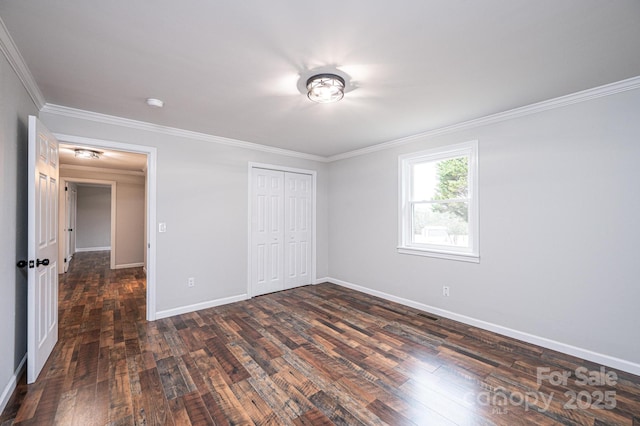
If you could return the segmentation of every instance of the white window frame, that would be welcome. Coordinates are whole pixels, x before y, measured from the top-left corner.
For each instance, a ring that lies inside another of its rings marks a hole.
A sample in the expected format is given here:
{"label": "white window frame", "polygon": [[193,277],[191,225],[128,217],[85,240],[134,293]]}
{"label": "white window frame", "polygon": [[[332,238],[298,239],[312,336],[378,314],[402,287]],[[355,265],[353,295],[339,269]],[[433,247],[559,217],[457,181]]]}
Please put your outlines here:
{"label": "white window frame", "polygon": [[[479,225],[478,198],[478,140],[471,141],[398,156],[399,184],[399,197],[398,228],[399,241],[397,249],[400,254],[416,255],[479,263],[480,258],[479,251]],[[468,219],[469,233],[469,247],[457,247],[420,243],[413,243],[411,238],[412,222],[411,211],[412,175],[411,171],[414,164],[441,160],[468,155],[468,167],[469,215]]]}

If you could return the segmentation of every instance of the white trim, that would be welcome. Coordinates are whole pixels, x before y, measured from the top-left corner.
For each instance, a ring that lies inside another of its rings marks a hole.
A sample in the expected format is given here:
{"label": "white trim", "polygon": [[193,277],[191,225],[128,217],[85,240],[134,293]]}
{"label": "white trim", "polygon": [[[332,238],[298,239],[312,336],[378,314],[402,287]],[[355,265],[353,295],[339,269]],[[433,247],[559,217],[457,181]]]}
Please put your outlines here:
{"label": "white trim", "polygon": [[111,247],[90,247],[82,248],[76,247],[76,252],[87,252],[106,251],[110,251],[111,249]]}
{"label": "white trim", "polygon": [[431,130],[364,148],[326,157],[327,162],[336,161],[380,151],[407,144],[422,139],[442,135],[486,125],[498,123],[506,120],[518,118],[590,100],[640,88],[640,76],[612,83],[528,105],[498,113]]}
{"label": "white trim", "polygon": [[0,413],[3,412],[16,387],[18,380],[22,374],[26,366],[27,355],[26,352],[12,376],[11,376],[0,397]]}
{"label": "white trim", "polygon": [[41,108],[40,112],[67,117],[80,119],[146,131],[154,132],[179,137],[202,141],[217,143],[225,145],[299,158],[322,162],[327,162],[327,157],[310,154],[254,143],[187,130],[109,115],[82,110],[48,103]]}
{"label": "white trim", "polygon": [[323,277],[321,278],[317,278],[313,283],[313,285],[316,285],[321,284],[326,282],[330,282],[330,278],[328,277]]}
{"label": "white trim", "polygon": [[60,164],[60,169],[68,170],[91,171],[103,173],[126,175],[144,176],[147,174],[143,171],[123,170],[119,169],[107,168],[103,168],[88,166],[76,165],[64,164]]}
{"label": "white trim", "polygon": [[334,278],[328,277],[328,282],[410,307],[472,326],[516,339],[539,346],[574,356],[636,375],[640,375],[640,364],[608,355],[560,342],[478,319],[410,300]]}
{"label": "white trim", "polygon": [[147,249],[148,253],[147,258],[147,293],[146,297],[147,309],[147,320],[152,321],[156,319],[156,253],[157,249],[156,244],[156,224],[157,208],[156,204],[157,190],[157,148],[149,146],[118,142],[114,141],[89,138],[78,136],[54,133],[54,135],[60,142],[67,143],[75,143],[100,148],[117,150],[145,154],[147,155],[147,177],[146,181],[147,189],[146,193],[147,213]]}
{"label": "white trim", "polygon": [[119,264],[115,266],[115,269],[123,269],[140,267],[144,267],[144,262],[136,262],[138,263],[123,264]]}
{"label": "white trim", "polygon": [[46,102],[43,95],[38,86],[25,61],[12,38],[2,19],[0,17],[0,49],[13,69],[39,111],[44,106]]}
{"label": "white trim", "polygon": [[233,296],[190,305],[189,305],[156,312],[156,319],[160,319],[183,314],[193,312],[218,306],[242,301],[248,299],[248,294],[240,294],[242,295]]}
{"label": "white trim", "polygon": [[251,262],[253,250],[252,239],[253,236],[251,219],[253,202],[253,195],[252,174],[254,168],[264,169],[303,174],[311,175],[312,179],[312,225],[311,266],[311,283],[316,283],[317,255],[316,247],[317,243],[316,225],[317,213],[317,171],[256,162],[248,162],[248,237],[247,284],[247,293],[248,297],[253,297],[252,282],[252,264]]}
{"label": "white trim", "polygon": [[443,251],[426,250],[417,248],[405,247],[397,247],[397,251],[399,254],[403,254],[436,258],[459,261],[475,263],[480,263],[480,259],[479,255],[470,254],[462,253],[451,253]]}

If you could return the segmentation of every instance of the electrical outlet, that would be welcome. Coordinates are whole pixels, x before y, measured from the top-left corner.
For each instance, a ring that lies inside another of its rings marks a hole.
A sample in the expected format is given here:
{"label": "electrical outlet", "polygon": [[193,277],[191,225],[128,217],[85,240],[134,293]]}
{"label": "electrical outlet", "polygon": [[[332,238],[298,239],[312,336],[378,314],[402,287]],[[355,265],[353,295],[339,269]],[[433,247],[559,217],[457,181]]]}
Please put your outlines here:
{"label": "electrical outlet", "polygon": [[450,286],[443,286],[442,290],[443,296],[448,297],[450,296],[449,287]]}
{"label": "electrical outlet", "polygon": [[195,279],[194,277],[190,277],[189,279],[188,277],[188,287],[194,287],[195,285]]}

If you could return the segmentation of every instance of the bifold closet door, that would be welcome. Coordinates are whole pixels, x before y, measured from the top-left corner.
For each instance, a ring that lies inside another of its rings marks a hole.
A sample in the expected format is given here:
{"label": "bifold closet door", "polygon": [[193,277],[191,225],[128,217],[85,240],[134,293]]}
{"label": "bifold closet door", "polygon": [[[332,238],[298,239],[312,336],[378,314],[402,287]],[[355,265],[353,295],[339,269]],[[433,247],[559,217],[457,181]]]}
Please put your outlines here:
{"label": "bifold closet door", "polygon": [[251,256],[252,296],[278,291],[311,283],[312,193],[312,181],[310,175],[255,168],[252,171],[252,190],[251,223],[252,245]]}
{"label": "bifold closet door", "polygon": [[252,172],[253,188],[252,219],[252,257],[251,261],[253,282],[252,283],[254,296],[277,291],[284,289],[284,248],[283,244],[284,234],[284,173],[280,171],[253,168]]}
{"label": "bifold closet door", "polygon": [[311,274],[312,200],[312,179],[311,175],[285,172],[284,176],[285,182],[285,281],[285,288],[291,288],[311,284]]}

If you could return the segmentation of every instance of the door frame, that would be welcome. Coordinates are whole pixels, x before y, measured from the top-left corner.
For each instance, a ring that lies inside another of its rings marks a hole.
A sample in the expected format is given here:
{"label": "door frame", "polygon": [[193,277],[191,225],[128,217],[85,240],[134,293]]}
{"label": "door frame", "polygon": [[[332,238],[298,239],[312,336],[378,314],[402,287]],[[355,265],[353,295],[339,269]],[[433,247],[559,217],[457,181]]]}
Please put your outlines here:
{"label": "door frame", "polygon": [[157,148],[149,146],[106,140],[63,134],[53,133],[60,143],[71,144],[86,145],[95,148],[110,149],[147,155],[146,200],[147,241],[146,286],[146,319],[149,321],[155,321],[157,316],[156,307],[156,268],[157,262],[156,231],[155,233],[156,226],[157,208],[156,203],[157,181]]}
{"label": "door frame", "polygon": [[294,168],[272,164],[253,162],[248,162],[248,238],[248,249],[247,272],[248,281],[247,286],[247,294],[249,299],[255,296],[252,285],[253,281],[253,272],[252,264],[253,246],[252,242],[253,238],[252,220],[253,198],[253,175],[254,169],[265,169],[277,171],[304,174],[311,175],[312,179],[312,204],[311,208],[312,214],[312,224],[311,267],[311,284],[316,284],[316,247],[317,243],[316,232],[316,227],[317,171],[313,170]]}
{"label": "door frame", "polygon": [[[64,189],[68,183],[101,185],[102,187],[111,187],[111,203],[110,208],[111,212],[110,225],[111,252],[110,253],[110,269],[116,269],[116,240],[115,236],[116,228],[116,197],[117,185],[116,181],[68,177],[60,177],[59,219],[59,235],[66,235],[64,229],[66,228],[67,202],[66,195]],[[67,243],[65,238],[65,242],[59,248],[59,259],[63,259],[63,264],[65,259],[65,250]]]}

